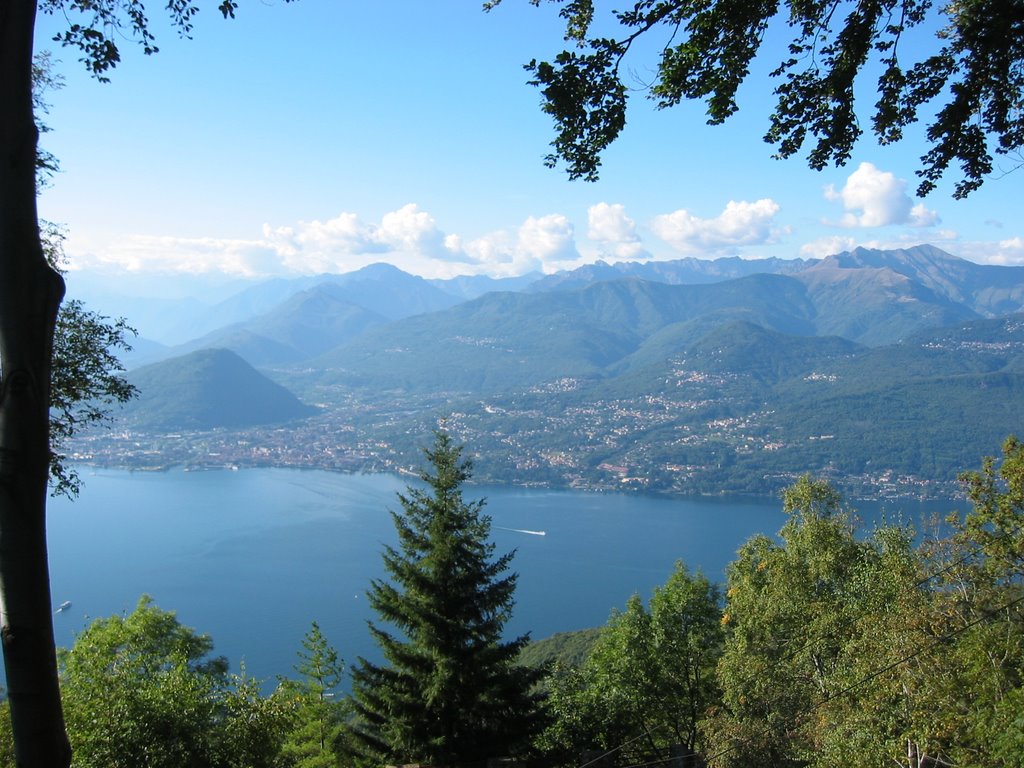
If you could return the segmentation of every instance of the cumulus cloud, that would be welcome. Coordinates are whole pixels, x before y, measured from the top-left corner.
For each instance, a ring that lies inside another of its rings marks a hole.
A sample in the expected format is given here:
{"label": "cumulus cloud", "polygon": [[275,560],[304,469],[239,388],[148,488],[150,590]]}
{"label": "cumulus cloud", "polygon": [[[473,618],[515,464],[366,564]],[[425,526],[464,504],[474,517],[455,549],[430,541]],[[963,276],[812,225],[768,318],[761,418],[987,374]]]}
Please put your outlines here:
{"label": "cumulus cloud", "polygon": [[1024,238],[1018,237],[1014,237],[999,242],[997,251],[991,263],[1020,266],[1018,265],[1024,265]]}
{"label": "cumulus cloud", "polygon": [[344,212],[326,221],[301,222],[293,226],[274,229],[264,225],[264,235],[282,255],[284,267],[290,271],[309,273],[341,270],[366,259],[361,257],[386,254],[412,260],[435,259],[460,261],[464,258],[457,239],[449,237],[439,229],[433,217],[414,204],[407,204],[399,209],[383,215],[379,224],[364,223],[355,213]]}
{"label": "cumulus cloud", "polygon": [[551,260],[562,260],[574,258],[576,254],[573,225],[568,218],[560,214],[551,214],[541,217],[528,217],[518,230],[518,249],[541,263]]}
{"label": "cumulus cloud", "polygon": [[851,250],[861,244],[852,237],[834,236],[817,239],[814,241],[806,243],[800,247],[800,255],[804,257],[813,258],[823,258],[838,253]]}
{"label": "cumulus cloud", "polygon": [[995,242],[976,242],[959,244],[957,255],[979,263],[1006,266],[1024,266],[1024,238],[1018,236]]}
{"label": "cumulus cloud", "polygon": [[[381,216],[379,223],[367,222],[354,213],[343,212],[327,220],[302,221],[284,226],[263,225],[260,238],[248,240],[232,239],[123,236],[108,242],[86,242],[80,237],[67,243],[72,268],[107,268],[134,272],[216,274],[250,278],[295,274],[344,273],[384,260],[412,273],[432,277],[485,273],[506,276],[575,266],[582,258],[576,246],[573,223],[561,213],[528,218],[514,232],[497,231],[466,242],[460,235],[442,232],[433,216],[411,203]],[[629,237],[620,223],[619,237]]]}
{"label": "cumulus cloud", "polygon": [[774,219],[781,207],[768,197],[755,202],[739,201],[730,201],[719,216],[709,219],[696,217],[684,209],[655,217],[651,224],[651,230],[660,238],[682,253],[715,256],[736,250],[744,246],[771,244],[777,241],[782,231],[774,225]]}
{"label": "cumulus cloud", "polygon": [[433,217],[420,209],[414,204],[407,204],[398,210],[384,215],[377,233],[377,241],[393,250],[406,251],[436,258],[450,258],[455,254],[447,248],[445,235],[439,230]]}
{"label": "cumulus cloud", "polygon": [[929,209],[922,203],[918,203],[911,208],[909,221],[907,223],[915,227],[929,227],[940,223],[941,221],[936,211]]}
{"label": "cumulus cloud", "polygon": [[376,261],[387,260],[402,268],[421,273],[452,273],[446,262],[464,264],[473,260],[462,247],[460,238],[442,232],[431,215],[413,203],[382,215],[379,223],[366,222],[355,213],[343,212],[327,220],[302,221],[288,226],[264,225],[259,239],[184,238],[134,235],[123,236],[108,242],[86,242],[80,238],[67,243],[75,267],[106,267],[135,272],[151,272],[206,274],[215,273],[248,278],[287,274],[310,274],[351,271]]}
{"label": "cumulus cloud", "polygon": [[825,188],[825,199],[840,203],[846,212],[838,222],[840,226],[854,228],[881,227],[891,225],[906,225],[918,227],[931,226],[940,222],[936,212],[929,209],[922,203],[915,204],[907,193],[905,180],[898,179],[890,172],[880,170],[871,163],[863,162],[848,178],[842,189],[837,191],[832,184]]}
{"label": "cumulus cloud", "polygon": [[632,259],[649,256],[641,244],[635,223],[625,212],[624,206],[620,204],[610,204],[602,202],[588,208],[588,238],[599,244],[603,255],[612,257],[617,260]]}
{"label": "cumulus cloud", "polygon": [[136,273],[149,272],[177,274],[225,274],[245,278],[260,277],[280,271],[281,254],[265,241],[209,238],[183,238],[164,236],[128,235],[113,241],[71,235],[66,245],[73,269],[96,268]]}
{"label": "cumulus cloud", "polygon": [[631,243],[639,240],[636,230],[635,222],[626,214],[624,206],[620,204],[610,204],[602,202],[591,206],[588,210],[588,237],[593,240],[620,243]]}
{"label": "cumulus cloud", "polygon": [[578,260],[579,254],[576,247],[574,228],[568,218],[560,214],[550,214],[545,216],[527,218],[514,234],[501,229],[466,243],[465,252],[480,270],[490,274],[506,276],[522,274],[532,271],[551,271]]}

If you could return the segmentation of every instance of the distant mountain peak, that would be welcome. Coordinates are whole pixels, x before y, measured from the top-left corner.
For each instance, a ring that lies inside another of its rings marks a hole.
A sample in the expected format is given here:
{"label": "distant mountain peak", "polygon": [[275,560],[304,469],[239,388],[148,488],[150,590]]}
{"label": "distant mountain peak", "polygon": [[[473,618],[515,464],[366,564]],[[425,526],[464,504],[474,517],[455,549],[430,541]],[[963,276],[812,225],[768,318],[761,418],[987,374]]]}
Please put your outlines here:
{"label": "distant mountain peak", "polygon": [[340,275],[340,277],[375,277],[373,278],[403,276],[418,280],[422,280],[422,278],[407,272],[394,265],[387,262],[374,262],[356,270]]}
{"label": "distant mountain peak", "polygon": [[902,266],[911,266],[919,268],[940,266],[945,267],[971,263],[929,244],[922,244],[904,249],[876,249],[859,246],[851,250],[832,255],[823,260],[822,266],[838,266],[844,268],[856,268],[871,267],[878,268]]}

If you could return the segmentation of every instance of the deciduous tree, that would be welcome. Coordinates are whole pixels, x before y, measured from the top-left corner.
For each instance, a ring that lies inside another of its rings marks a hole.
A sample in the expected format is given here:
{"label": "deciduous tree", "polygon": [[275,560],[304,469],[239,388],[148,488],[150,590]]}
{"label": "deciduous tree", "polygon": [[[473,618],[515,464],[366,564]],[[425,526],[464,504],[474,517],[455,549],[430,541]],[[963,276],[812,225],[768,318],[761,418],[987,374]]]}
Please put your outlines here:
{"label": "deciduous tree", "polygon": [[[773,64],[776,103],[764,138],[782,159],[800,153],[808,144],[807,163],[814,169],[847,162],[867,123],[881,145],[900,141],[909,125],[925,117],[928,150],[921,158],[919,196],[931,191],[953,163],[961,167],[953,196],[965,197],[995,171],[998,157],[1018,167],[1024,138],[1024,6],[1014,0],[967,0],[942,4],[927,0],[740,2],[733,0],[637,0],[623,11],[601,12],[593,0],[553,0],[560,5],[566,40],[574,46],[548,61],[532,61],[528,66],[543,95],[543,109],[554,118],[557,134],[548,164],[564,161],[571,177],[596,180],[603,152],[625,127],[629,92],[642,90],[662,109],[693,99],[705,101],[708,124],[720,124],[739,109],[738,90],[747,78],[766,38],[777,30],[791,39]],[[656,60],[642,65],[656,72],[649,82],[627,81],[632,53],[648,38],[656,38]],[[866,110],[857,105],[858,85],[871,78],[878,100]],[[931,42],[915,50],[914,41],[923,37]]]}
{"label": "deciduous tree", "polygon": [[[63,279],[46,260],[41,239],[36,201],[37,145],[38,132],[33,109],[34,28],[37,11],[67,15],[69,27],[58,39],[79,49],[85,67],[101,78],[120,60],[119,41],[135,38],[147,54],[158,50],[143,5],[136,1],[80,2],[73,0],[9,0],[0,7],[0,179],[0,623],[17,760],[20,766],[61,766],[70,763],[70,751],[62,718],[54,648],[45,533],[45,508],[50,464],[49,415],[53,342],[59,307],[64,293]],[[199,7],[191,0],[171,0],[165,5],[173,27],[186,36]],[[217,5],[223,15],[232,17],[238,5],[236,0],[223,0]]]}
{"label": "deciduous tree", "polygon": [[540,740],[549,753],[564,758],[577,758],[581,749],[617,750],[623,745],[633,745],[641,751],[681,745],[687,754],[695,754],[702,746],[697,726],[708,708],[719,700],[715,668],[721,653],[723,633],[718,589],[701,574],[692,574],[679,562],[666,584],[655,589],[648,609],[636,594],[628,601],[624,611],[614,612],[579,671],[555,672],[550,680],[553,721]]}
{"label": "deciduous tree", "polygon": [[858,614],[861,571],[871,559],[871,546],[854,538],[852,525],[841,507],[839,496],[826,482],[805,477],[784,493],[784,507],[789,516],[780,533],[781,543],[762,535],[745,543],[728,570],[727,600],[722,621],[729,631],[718,675],[723,691],[723,708],[702,725],[712,747],[711,763],[716,766],[790,765],[813,759],[826,737],[817,709],[839,688],[838,676],[842,669],[844,648]]}
{"label": "deciduous tree", "polygon": [[[81,490],[78,473],[67,464],[63,449],[65,442],[88,426],[108,422],[112,405],[126,402],[136,395],[136,389],[120,375],[124,370],[117,354],[132,350],[127,337],[136,333],[123,318],[112,320],[87,309],[80,300],[65,301],[58,312],[55,330],[51,376],[50,429],[50,477],[52,494],[73,497]],[[35,56],[33,71],[33,102],[37,127],[41,136],[50,130],[41,117],[50,110],[45,94],[63,86],[63,79],[54,72],[53,57],[48,51]],[[43,252],[48,264],[63,276],[65,231],[63,227],[45,220],[40,222]],[[36,170],[37,190],[47,186],[51,177],[59,171],[59,160],[51,153],[37,147]]]}
{"label": "deciduous tree", "polygon": [[145,595],[130,615],[96,620],[78,636],[73,647],[61,653],[60,662],[69,733],[75,745],[75,765],[85,768],[179,768],[183,766],[209,766],[213,768],[272,766],[280,747],[288,717],[286,701],[261,696],[253,680],[229,676],[226,659],[211,656],[213,640],[180,623],[173,612],[160,610]]}
{"label": "deciduous tree", "polygon": [[[786,493],[785,507],[790,516],[777,541],[761,536],[746,543],[730,568],[724,620],[729,631],[718,675],[724,692],[722,708],[701,725],[713,747],[708,762],[717,768],[770,764],[818,767],[889,764],[914,768],[936,765],[1019,765],[1019,745],[1024,743],[1018,707],[1024,678],[1024,594],[1012,550],[1020,529],[1021,508],[1014,487],[1022,453],[1011,439],[1003,468],[998,474],[989,460],[981,472],[966,475],[976,509],[954,522],[955,534],[915,546],[912,528],[889,525],[868,533],[856,529],[829,485],[805,477]],[[1007,485],[996,482],[1002,473]]]}

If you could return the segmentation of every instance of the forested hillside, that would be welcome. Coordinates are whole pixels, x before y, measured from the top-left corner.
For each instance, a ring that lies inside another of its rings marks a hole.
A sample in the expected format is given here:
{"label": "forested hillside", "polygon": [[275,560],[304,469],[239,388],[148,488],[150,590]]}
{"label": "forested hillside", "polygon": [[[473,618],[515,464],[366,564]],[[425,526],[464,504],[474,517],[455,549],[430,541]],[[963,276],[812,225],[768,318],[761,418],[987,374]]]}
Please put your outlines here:
{"label": "forested hillside", "polygon": [[[955,473],[1009,432],[1024,431],[1024,323],[1021,315],[998,312],[1020,307],[1024,270],[973,265],[929,246],[900,251],[858,250],[817,261],[697,262],[595,266],[534,281],[529,290],[490,292],[466,301],[444,292],[444,281],[428,283],[383,265],[310,285],[306,281],[275,307],[195,342],[221,342],[320,412],[288,411],[272,418],[273,410],[230,394],[230,379],[204,384],[205,407],[175,375],[151,377],[153,391],[123,416],[133,449],[97,435],[79,445],[77,459],[137,467],[140,458],[157,465],[202,463],[209,452],[234,465],[268,464],[390,471],[415,464],[418,445],[441,417],[478,451],[480,480],[568,487],[631,489],[672,493],[773,493],[806,471],[821,473],[855,496],[941,496],[956,493]],[[183,440],[160,436],[167,433],[289,421],[290,439],[249,426],[245,435]],[[198,415],[213,401],[250,412],[229,423]],[[262,306],[251,288],[246,302]],[[384,316],[389,294],[397,307]],[[462,282],[451,291],[472,291]]]}

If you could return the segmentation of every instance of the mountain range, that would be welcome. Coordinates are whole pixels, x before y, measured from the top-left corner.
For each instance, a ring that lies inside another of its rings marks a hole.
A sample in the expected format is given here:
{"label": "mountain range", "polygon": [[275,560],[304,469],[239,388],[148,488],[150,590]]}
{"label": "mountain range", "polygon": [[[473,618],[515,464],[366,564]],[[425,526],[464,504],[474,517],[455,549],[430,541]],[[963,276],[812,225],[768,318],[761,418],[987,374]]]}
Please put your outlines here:
{"label": "mountain range", "polygon": [[[427,281],[381,264],[345,275],[272,282],[249,288],[219,307],[235,320],[157,354],[176,358],[148,369],[148,387],[169,379],[184,355],[208,348],[227,348],[306,401],[325,406],[318,419],[340,419],[366,442],[379,441],[396,464],[418,452],[413,442],[439,414],[453,417],[479,456],[485,479],[595,485],[639,478],[643,487],[681,492],[763,491],[804,470],[860,479],[860,490],[893,476],[946,483],[1019,428],[1024,382],[1024,289],[1024,268],[975,265],[928,245],[899,250],[857,249],[818,260],[681,259],[675,262],[600,264],[537,279]],[[199,402],[177,408],[179,422],[146,414],[179,398],[165,387],[127,414],[136,427],[177,429]],[[212,391],[242,391],[250,385],[227,377],[203,395],[225,407]],[[294,419],[312,415],[296,409]]]}

